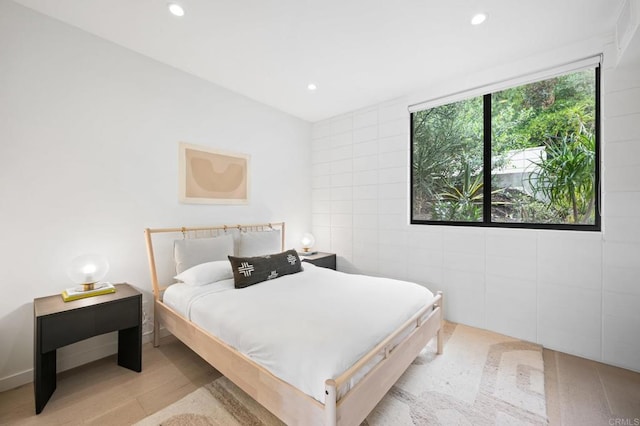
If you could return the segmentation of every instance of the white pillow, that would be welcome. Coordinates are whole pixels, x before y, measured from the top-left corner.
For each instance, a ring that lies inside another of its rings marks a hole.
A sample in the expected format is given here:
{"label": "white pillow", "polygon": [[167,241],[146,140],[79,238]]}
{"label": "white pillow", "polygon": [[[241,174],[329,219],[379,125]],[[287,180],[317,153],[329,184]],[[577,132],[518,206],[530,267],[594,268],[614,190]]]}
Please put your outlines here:
{"label": "white pillow", "polygon": [[219,281],[233,278],[233,273],[230,262],[228,260],[224,261],[214,261],[200,264],[192,267],[182,272],[173,278],[186,284],[194,286],[200,286],[210,284]]}
{"label": "white pillow", "polygon": [[280,230],[275,230],[271,231],[266,231],[246,232],[240,233],[240,236],[238,240],[238,257],[250,257],[278,253],[282,252],[282,243]]}
{"label": "white pillow", "polygon": [[224,235],[219,237],[207,238],[195,238],[178,240],[174,241],[174,256],[176,273],[178,274],[194,266],[207,262],[219,260],[228,260],[229,255],[234,255],[234,243],[232,235]]}

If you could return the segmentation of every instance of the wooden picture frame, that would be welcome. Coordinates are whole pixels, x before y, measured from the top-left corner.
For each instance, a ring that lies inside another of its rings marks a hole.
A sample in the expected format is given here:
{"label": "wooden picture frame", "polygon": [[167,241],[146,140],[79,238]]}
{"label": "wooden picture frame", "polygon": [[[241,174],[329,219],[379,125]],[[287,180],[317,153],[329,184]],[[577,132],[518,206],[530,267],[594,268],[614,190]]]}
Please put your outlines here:
{"label": "wooden picture frame", "polygon": [[186,143],[179,142],[179,201],[183,203],[196,204],[248,204],[250,188],[250,156],[246,154],[234,153]]}

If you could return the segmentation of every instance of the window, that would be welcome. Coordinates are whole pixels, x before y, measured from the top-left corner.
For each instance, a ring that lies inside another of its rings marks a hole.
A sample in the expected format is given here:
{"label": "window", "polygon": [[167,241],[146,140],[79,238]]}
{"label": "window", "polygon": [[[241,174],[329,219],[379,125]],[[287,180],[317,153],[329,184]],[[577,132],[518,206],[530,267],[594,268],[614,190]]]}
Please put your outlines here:
{"label": "window", "polygon": [[599,192],[599,65],[585,69],[463,100],[411,112],[411,223],[563,229],[600,230]]}

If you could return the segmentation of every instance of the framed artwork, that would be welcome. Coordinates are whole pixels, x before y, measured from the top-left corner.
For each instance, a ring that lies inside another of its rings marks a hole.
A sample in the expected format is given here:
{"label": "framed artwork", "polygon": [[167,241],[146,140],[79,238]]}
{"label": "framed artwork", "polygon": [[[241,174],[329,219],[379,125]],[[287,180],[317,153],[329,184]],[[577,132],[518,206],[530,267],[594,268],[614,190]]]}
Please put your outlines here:
{"label": "framed artwork", "polygon": [[249,199],[249,184],[250,178],[249,169],[250,159],[249,155],[227,152],[181,142],[179,146],[179,200],[184,203],[205,204],[247,204]]}

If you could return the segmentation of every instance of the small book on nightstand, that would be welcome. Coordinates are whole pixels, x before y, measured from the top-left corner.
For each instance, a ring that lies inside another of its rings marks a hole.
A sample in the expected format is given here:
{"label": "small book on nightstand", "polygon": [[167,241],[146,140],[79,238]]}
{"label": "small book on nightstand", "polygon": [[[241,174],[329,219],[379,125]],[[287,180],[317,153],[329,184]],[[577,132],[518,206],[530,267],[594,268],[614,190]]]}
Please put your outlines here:
{"label": "small book on nightstand", "polygon": [[115,287],[110,283],[99,283],[101,284],[96,284],[96,288],[92,290],[83,291],[81,286],[77,287],[69,288],[65,289],[61,294],[64,301],[67,302],[84,298],[106,294],[113,293],[116,291]]}
{"label": "small book on nightstand", "polygon": [[301,256],[310,256],[318,254],[318,251],[310,251],[306,252],[302,251],[298,251],[298,255]]}

